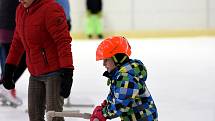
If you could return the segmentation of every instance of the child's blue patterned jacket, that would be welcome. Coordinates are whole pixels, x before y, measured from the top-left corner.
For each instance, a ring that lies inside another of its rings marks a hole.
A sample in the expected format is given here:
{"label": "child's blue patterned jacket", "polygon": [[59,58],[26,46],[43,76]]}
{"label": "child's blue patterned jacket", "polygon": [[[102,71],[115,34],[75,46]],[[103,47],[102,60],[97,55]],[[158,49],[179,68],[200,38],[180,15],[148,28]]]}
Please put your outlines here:
{"label": "child's blue patterned jacket", "polygon": [[108,80],[110,84],[110,91],[106,100],[108,102],[107,106],[103,107],[102,113],[106,118],[110,119],[118,117],[120,117],[122,121],[157,121],[157,110],[153,100],[149,91],[145,83],[147,76],[147,72],[145,67],[141,61],[139,60],[131,60],[130,58],[129,62],[126,63],[120,67],[118,67],[108,74]]}

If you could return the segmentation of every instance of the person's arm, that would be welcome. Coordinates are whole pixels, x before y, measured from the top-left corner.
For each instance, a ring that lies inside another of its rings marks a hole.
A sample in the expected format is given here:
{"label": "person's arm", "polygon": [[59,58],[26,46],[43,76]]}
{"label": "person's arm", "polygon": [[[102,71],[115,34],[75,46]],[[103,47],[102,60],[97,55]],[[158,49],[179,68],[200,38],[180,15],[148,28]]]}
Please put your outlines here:
{"label": "person's arm", "polygon": [[6,60],[6,64],[18,65],[22,56],[24,52],[24,48],[22,43],[21,40],[21,39],[18,33],[17,29],[15,29],[15,30],[11,46],[10,45],[10,49]]}
{"label": "person's arm", "polygon": [[13,76],[16,69],[19,63],[24,52],[24,48],[17,30],[17,27],[16,27],[13,38],[12,43],[10,47],[9,53],[7,57],[6,62],[2,76],[1,81],[6,89],[11,89],[15,88],[15,82],[13,80]]}
{"label": "person's arm", "polygon": [[46,23],[46,27],[48,31],[52,37],[57,46],[57,51],[59,58],[60,68],[73,68],[73,62],[71,48],[71,44],[72,39],[68,30],[68,27],[65,14],[63,9],[62,8],[59,4],[53,3],[55,4],[52,4],[47,8],[45,21]]}
{"label": "person's arm", "polygon": [[125,112],[129,111],[133,102],[135,98],[138,95],[139,91],[138,83],[134,82],[134,77],[128,74],[125,76],[124,74],[120,74],[117,79],[116,82],[117,83],[114,88],[114,89],[112,93],[111,91],[107,98],[107,101],[108,103],[106,107],[104,107],[102,111],[104,116],[111,119],[114,118],[118,117],[124,112]]}
{"label": "person's arm", "polygon": [[71,49],[71,44],[72,39],[68,30],[68,27],[65,14],[63,9],[59,4],[53,3],[47,8],[45,21],[46,25],[46,27],[48,31],[52,37],[57,47],[58,59],[60,66],[60,70],[62,78],[60,91],[60,95],[64,97],[65,98],[69,97],[73,81],[73,69],[74,69],[73,65],[73,61]]}

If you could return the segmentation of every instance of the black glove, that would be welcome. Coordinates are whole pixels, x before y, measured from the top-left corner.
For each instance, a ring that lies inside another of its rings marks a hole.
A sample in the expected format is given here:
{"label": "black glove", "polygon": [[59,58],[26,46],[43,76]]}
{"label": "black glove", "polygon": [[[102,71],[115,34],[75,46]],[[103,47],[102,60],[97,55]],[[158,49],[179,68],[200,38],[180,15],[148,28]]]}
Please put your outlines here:
{"label": "black glove", "polygon": [[16,69],[16,66],[12,64],[5,64],[5,66],[1,81],[2,82],[4,87],[9,90],[12,89],[16,88],[15,87],[15,84],[13,80],[13,76]]}
{"label": "black glove", "polygon": [[60,87],[60,95],[65,98],[69,97],[73,81],[73,69],[71,68],[63,68],[62,70],[61,68],[61,73],[62,79]]}

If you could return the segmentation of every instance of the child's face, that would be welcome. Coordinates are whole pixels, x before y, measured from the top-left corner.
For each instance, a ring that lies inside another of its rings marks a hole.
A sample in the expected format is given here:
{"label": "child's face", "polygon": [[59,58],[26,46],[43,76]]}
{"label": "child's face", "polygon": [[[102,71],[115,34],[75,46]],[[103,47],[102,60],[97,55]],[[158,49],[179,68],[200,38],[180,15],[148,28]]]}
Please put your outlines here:
{"label": "child's face", "polygon": [[106,68],[108,72],[110,72],[116,67],[113,60],[110,58],[106,59],[104,59],[103,62],[103,66],[105,66],[105,68]]}

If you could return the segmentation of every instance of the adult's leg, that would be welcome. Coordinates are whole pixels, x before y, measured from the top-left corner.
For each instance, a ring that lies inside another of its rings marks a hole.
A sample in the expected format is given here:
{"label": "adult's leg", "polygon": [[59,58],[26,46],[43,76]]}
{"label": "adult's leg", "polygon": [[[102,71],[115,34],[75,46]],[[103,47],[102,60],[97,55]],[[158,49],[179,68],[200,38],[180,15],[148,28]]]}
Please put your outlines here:
{"label": "adult's leg", "polygon": [[46,95],[45,82],[37,79],[31,76],[29,80],[28,95],[28,105],[29,117],[30,121],[46,121],[44,120],[45,110],[45,99]]}
{"label": "adult's leg", "polygon": [[[60,75],[53,75],[55,76],[48,77],[46,83],[46,94],[47,92],[46,99],[47,111],[55,111],[59,112],[63,111],[64,98],[60,96],[60,85],[62,78],[61,79]],[[54,120],[52,121],[64,121],[64,118],[56,117],[52,119]]]}
{"label": "adult's leg", "polygon": [[102,13],[97,13],[99,14],[95,14],[94,17],[94,24],[95,32],[99,39],[102,39],[103,37],[103,33],[102,35],[103,31],[103,26],[102,22],[103,24],[102,19]]}
{"label": "adult's leg", "polygon": [[93,18],[92,16],[94,16],[90,13],[88,13],[86,19],[86,33],[89,39],[91,39],[94,33],[94,30],[93,23],[94,25],[93,21],[94,23]]}

